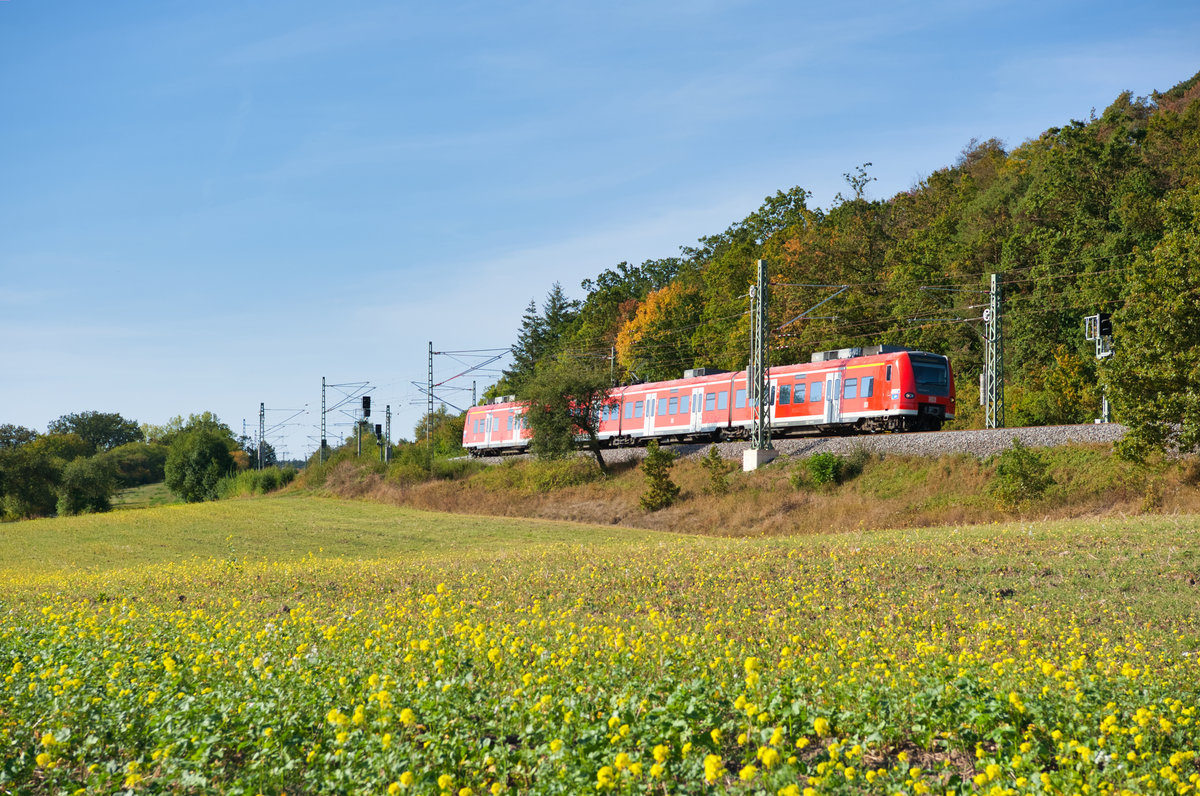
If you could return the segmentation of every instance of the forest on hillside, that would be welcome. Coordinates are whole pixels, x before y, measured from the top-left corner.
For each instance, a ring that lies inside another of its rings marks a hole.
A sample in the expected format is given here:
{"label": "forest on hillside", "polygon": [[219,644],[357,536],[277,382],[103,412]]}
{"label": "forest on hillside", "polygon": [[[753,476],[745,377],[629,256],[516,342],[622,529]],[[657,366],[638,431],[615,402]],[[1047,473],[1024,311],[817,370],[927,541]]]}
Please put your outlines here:
{"label": "forest on hillside", "polygon": [[[541,304],[531,300],[514,346],[514,362],[489,395],[520,393],[541,361],[567,359],[612,371],[615,382],[677,378],[688,367],[744,368],[749,351],[749,291],[758,258],[770,263],[771,364],[807,361],[813,351],[879,343],[902,345],[948,355],[956,368],[961,425],[979,425],[978,382],[984,359],[981,317],[992,273],[1002,279],[1007,425],[1089,422],[1099,414],[1101,385],[1107,386],[1119,419],[1128,419],[1149,400],[1178,401],[1165,409],[1200,422],[1200,409],[1168,393],[1186,392],[1200,382],[1200,85],[1199,73],[1168,91],[1141,98],[1123,92],[1101,113],[1054,128],[1009,150],[999,140],[971,141],[953,165],[937,171],[909,190],[886,199],[868,200],[869,162],[846,175],[848,190],[827,209],[808,206],[812,195],[801,186],[779,191],[740,222],[680,250],[679,256],[632,265],[625,261],[582,283],[583,299],[571,301],[556,283]],[[1101,365],[1084,334],[1084,316],[1113,313],[1116,356]],[[808,318],[788,323],[844,285],[849,287]]]}

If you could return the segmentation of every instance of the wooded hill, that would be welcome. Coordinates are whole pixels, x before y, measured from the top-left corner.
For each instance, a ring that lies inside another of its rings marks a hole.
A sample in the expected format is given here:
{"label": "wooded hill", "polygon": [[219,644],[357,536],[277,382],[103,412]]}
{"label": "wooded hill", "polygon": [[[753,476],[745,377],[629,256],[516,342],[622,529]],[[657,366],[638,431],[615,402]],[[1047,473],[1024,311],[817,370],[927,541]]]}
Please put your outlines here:
{"label": "wooded hill", "polygon": [[[981,424],[977,382],[984,358],[981,317],[992,272],[1003,279],[1007,419],[1009,425],[1088,422],[1099,414],[1101,377],[1109,384],[1118,414],[1145,399],[1128,393],[1150,365],[1163,372],[1158,390],[1187,388],[1178,370],[1180,349],[1194,361],[1200,269],[1200,82],[1199,74],[1168,91],[1137,99],[1126,91],[1099,115],[1062,125],[1009,150],[1000,140],[971,141],[953,165],[937,171],[910,190],[882,200],[868,200],[869,162],[847,175],[848,195],[839,195],[829,210],[808,206],[811,194],[800,186],[777,192],[746,218],[669,258],[632,265],[623,262],[582,283],[585,298],[570,302],[556,283],[541,307],[531,301],[514,348],[514,363],[490,394],[518,393],[539,360],[556,355],[609,366],[610,350],[617,382],[677,378],[688,367],[745,368],[748,352],[748,292],[758,258],[768,260],[772,284],[772,364],[807,361],[812,351],[887,342],[947,354],[956,368],[962,425]],[[1100,312],[1114,313],[1117,355],[1100,374],[1093,345],[1084,339],[1083,317]],[[779,328],[834,292],[829,288],[785,285],[850,285],[811,318]],[[1164,361],[1147,365],[1142,348],[1155,345]],[[1146,313],[1183,313],[1175,322],[1145,318]],[[1184,303],[1162,307],[1163,293]]]}

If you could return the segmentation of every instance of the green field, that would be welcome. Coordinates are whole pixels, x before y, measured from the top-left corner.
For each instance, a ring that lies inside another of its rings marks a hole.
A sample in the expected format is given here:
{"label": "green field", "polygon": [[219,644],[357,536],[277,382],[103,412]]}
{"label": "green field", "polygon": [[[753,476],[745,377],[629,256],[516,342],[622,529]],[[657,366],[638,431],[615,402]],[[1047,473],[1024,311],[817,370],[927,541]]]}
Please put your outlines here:
{"label": "green field", "polygon": [[121,490],[113,497],[113,508],[121,509],[150,508],[180,502],[178,498],[166,487],[165,483],[160,482]]}
{"label": "green field", "polygon": [[1200,556],[1195,517],[1032,523],[768,539],[718,539],[582,525],[430,514],[367,503],[293,495],[13,524],[0,528],[0,792],[359,793],[945,793],[1191,793],[1200,780],[1195,751],[1200,672]]}

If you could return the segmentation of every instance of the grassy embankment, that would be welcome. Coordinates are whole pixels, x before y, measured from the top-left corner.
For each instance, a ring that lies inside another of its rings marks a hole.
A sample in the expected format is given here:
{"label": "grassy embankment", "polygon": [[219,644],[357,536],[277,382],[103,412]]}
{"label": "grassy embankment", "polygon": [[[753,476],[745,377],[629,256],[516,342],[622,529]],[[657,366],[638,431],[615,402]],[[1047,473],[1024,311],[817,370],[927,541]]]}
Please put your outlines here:
{"label": "grassy embankment", "polygon": [[170,789],[194,792],[557,793],[608,792],[924,793],[929,792],[1188,792],[1200,778],[1194,753],[1200,682],[1200,558],[1193,516],[1030,523],[762,539],[724,539],[559,523],[430,515],[378,504],[295,495],[15,524],[0,529],[0,675],[0,789],[22,792]]}
{"label": "grassy embankment", "polygon": [[931,457],[860,455],[861,474],[840,484],[795,486],[796,474],[805,461],[785,457],[755,473],[743,474],[734,462],[729,462],[729,493],[710,494],[710,477],[698,458],[681,459],[671,475],[682,488],[681,500],[663,512],[647,513],[638,506],[646,482],[640,469],[631,463],[614,465],[604,477],[589,458],[553,463],[512,460],[490,466],[467,461],[444,467],[441,479],[420,483],[405,469],[344,462],[332,468],[311,468],[300,476],[299,484],[322,492],[432,510],[499,516],[520,516],[728,536],[822,533],[856,528],[875,529],[1004,521],[1019,517],[1051,519],[1091,516],[1125,516],[1143,513],[1200,513],[1200,468],[1195,459],[1137,465],[1115,459],[1109,445],[1072,446],[1035,450],[1052,482],[1042,495],[1016,505],[1006,505],[995,493],[999,457],[982,460],[970,455]]}

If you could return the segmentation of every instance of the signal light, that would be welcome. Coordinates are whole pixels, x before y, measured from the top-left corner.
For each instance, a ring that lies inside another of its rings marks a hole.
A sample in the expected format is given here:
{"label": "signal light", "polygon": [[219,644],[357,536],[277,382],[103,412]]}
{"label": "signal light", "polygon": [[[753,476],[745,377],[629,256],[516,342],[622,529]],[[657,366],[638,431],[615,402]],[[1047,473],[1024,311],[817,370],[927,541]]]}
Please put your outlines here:
{"label": "signal light", "polygon": [[1113,327],[1110,313],[1100,313],[1098,317],[1098,331],[1100,336],[1113,336]]}
{"label": "signal light", "polygon": [[362,401],[362,410],[364,418],[370,417],[371,409],[371,400],[370,396],[363,396]]}
{"label": "signal light", "polygon": [[378,439],[382,437],[382,424],[375,424],[375,435]]}

